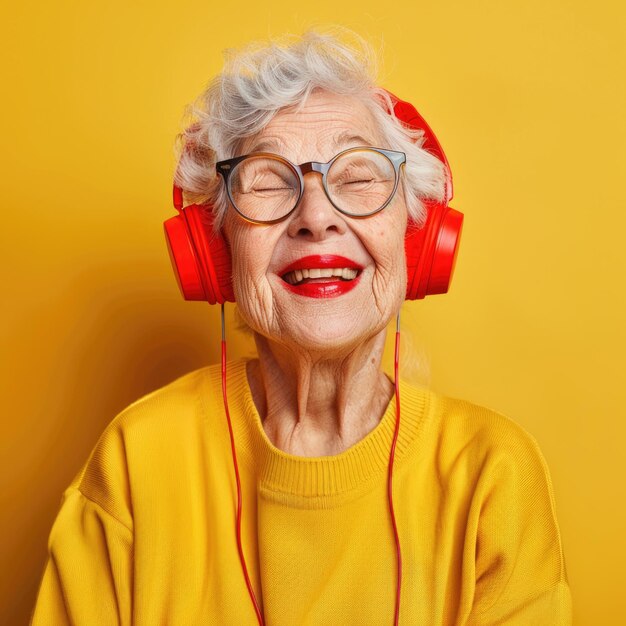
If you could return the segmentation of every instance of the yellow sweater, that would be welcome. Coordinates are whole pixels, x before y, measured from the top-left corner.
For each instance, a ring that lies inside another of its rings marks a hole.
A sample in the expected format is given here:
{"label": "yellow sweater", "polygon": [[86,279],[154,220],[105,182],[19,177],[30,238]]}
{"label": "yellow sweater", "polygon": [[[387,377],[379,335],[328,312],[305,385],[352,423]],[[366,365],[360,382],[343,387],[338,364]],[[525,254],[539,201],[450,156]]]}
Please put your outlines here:
{"label": "yellow sweater", "polygon": [[[212,366],[193,371],[130,405],[108,425],[82,470],[67,489],[49,538],[49,554],[32,621],[32,625],[139,626],[253,625],[257,623],[241,569],[235,535],[236,489],[227,424],[222,403],[220,367]],[[401,422],[394,469],[394,506],[402,550],[403,570],[400,622],[403,626],[477,625],[570,626],[571,600],[549,471],[534,438],[513,421],[491,410],[401,383]],[[228,393],[243,491],[242,539],[248,568],[267,626],[392,625],[396,582],[396,552],[387,499],[387,468],[395,421],[395,404],[392,400],[379,424],[362,440],[339,455],[313,458],[291,456],[274,447],[265,434],[248,387],[244,360],[229,363]]]}

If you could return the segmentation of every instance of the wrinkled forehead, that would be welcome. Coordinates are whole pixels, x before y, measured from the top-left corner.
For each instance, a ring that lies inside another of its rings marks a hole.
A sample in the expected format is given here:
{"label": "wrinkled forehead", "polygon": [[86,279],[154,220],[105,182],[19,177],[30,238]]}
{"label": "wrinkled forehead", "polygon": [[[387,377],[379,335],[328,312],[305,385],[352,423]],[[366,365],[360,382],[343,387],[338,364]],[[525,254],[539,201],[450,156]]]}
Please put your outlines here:
{"label": "wrinkled forehead", "polygon": [[303,105],[280,109],[262,131],[245,139],[240,143],[238,153],[243,154],[261,151],[277,153],[294,162],[318,161],[327,162],[340,151],[351,147],[360,146],[383,147],[382,133],[370,110],[360,99],[353,96],[342,96],[325,92],[313,92]]}

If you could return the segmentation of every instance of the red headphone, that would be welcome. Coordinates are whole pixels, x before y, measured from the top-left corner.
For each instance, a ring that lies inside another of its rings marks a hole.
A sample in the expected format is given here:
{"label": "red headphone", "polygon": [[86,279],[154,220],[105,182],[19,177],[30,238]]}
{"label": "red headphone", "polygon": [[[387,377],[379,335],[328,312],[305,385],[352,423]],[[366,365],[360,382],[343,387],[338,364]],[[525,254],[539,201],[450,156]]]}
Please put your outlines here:
{"label": "red headphone", "polygon": [[[412,300],[447,292],[454,270],[463,222],[463,214],[449,207],[448,203],[452,197],[452,178],[448,162],[438,141],[427,123],[412,105],[390,94],[393,102],[396,117],[410,127],[424,131],[423,148],[431,152],[445,164],[448,174],[445,202],[424,201],[427,212],[426,224],[421,229],[410,223],[405,234],[405,247],[407,267],[407,279],[406,300]],[[231,278],[231,260],[229,248],[222,236],[213,231],[213,216],[210,205],[193,204],[183,207],[183,194],[181,188],[174,186],[174,206],[180,214],[165,220],[164,227],[169,253],[180,290],[185,300],[207,301],[211,304],[235,301]]]}

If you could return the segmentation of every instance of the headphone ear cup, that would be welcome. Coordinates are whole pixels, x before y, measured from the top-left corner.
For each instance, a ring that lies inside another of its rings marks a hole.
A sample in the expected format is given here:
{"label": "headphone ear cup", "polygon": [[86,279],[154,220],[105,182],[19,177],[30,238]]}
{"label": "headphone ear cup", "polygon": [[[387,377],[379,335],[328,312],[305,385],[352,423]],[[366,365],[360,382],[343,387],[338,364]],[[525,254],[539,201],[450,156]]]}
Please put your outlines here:
{"label": "headphone ear cup", "polygon": [[407,283],[406,300],[422,299],[427,295],[447,293],[454,272],[463,222],[463,214],[447,206],[439,203],[424,201],[427,212],[427,221],[421,229],[409,222],[405,239],[405,249],[407,265]]}
{"label": "headphone ear cup", "polygon": [[212,304],[235,301],[232,285],[232,266],[229,248],[222,236],[213,230],[213,217],[210,206],[193,204],[186,207],[177,215],[165,221],[164,228],[170,258],[181,293],[186,300],[206,301]]}
{"label": "headphone ear cup", "polygon": [[405,239],[405,244],[407,267],[407,286],[406,299],[410,300],[423,298],[427,295],[447,293],[454,271],[463,222],[463,214],[446,206],[452,197],[452,179],[449,164],[438,140],[426,122],[411,104],[401,100],[390,93],[396,117],[409,127],[422,129],[424,136],[423,147],[444,163],[447,173],[444,204],[433,201],[424,201],[427,211],[427,220],[423,228],[419,228],[414,224],[409,223]]}

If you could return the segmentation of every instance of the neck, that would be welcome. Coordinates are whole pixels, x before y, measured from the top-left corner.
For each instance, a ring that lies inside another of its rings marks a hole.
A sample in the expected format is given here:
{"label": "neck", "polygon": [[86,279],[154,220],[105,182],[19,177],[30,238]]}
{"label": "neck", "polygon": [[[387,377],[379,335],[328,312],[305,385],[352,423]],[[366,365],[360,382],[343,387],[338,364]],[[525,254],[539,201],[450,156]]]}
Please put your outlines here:
{"label": "neck", "polygon": [[269,439],[280,450],[298,456],[324,456],[338,454],[358,442],[377,426],[393,394],[393,384],[381,370],[386,333],[384,328],[381,332],[344,354],[331,357],[290,350],[255,333],[255,337],[259,359],[248,364],[248,377],[254,401]]}

